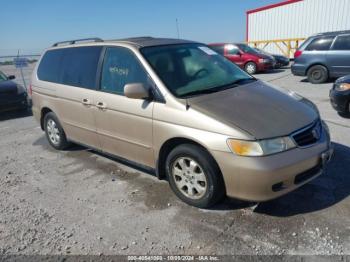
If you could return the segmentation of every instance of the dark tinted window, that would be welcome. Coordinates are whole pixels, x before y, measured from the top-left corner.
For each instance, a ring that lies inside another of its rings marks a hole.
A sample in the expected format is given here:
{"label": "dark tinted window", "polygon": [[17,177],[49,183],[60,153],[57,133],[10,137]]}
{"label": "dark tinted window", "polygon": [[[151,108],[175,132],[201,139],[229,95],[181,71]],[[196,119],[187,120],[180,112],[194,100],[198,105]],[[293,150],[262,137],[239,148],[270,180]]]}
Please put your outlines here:
{"label": "dark tinted window", "polygon": [[334,39],[334,37],[319,37],[321,38],[316,38],[310,42],[310,43],[306,48],[305,50],[312,51],[320,51],[329,50],[330,47]]}
{"label": "dark tinted window", "polygon": [[96,85],[96,77],[97,67],[102,47],[94,46],[96,47],[63,48],[63,49],[53,50],[46,52],[38,68],[38,78],[41,80],[84,88],[94,89]]}
{"label": "dark tinted window", "polygon": [[61,82],[66,85],[81,87],[92,89],[94,89],[96,85],[96,77],[97,67],[102,47],[82,47],[78,48],[71,48],[65,49],[61,64],[62,69]]}
{"label": "dark tinted window", "polygon": [[209,47],[218,53],[222,55],[224,55],[224,45],[218,45],[214,46],[211,46]]}
{"label": "dark tinted window", "polygon": [[40,64],[38,68],[38,77],[40,80],[57,83],[60,83],[60,70],[61,60],[63,56],[62,48],[57,50],[53,50],[49,51],[46,52],[41,60]]}
{"label": "dark tinted window", "polygon": [[125,48],[118,48],[108,48],[105,55],[102,73],[101,82],[101,90],[118,94],[124,95],[124,85],[131,83],[144,83],[147,87],[148,80],[148,76],[141,65],[138,60],[132,52]]}
{"label": "dark tinted window", "polygon": [[333,50],[350,50],[350,35],[344,35],[342,36],[338,36],[338,37],[335,42],[333,46]]}

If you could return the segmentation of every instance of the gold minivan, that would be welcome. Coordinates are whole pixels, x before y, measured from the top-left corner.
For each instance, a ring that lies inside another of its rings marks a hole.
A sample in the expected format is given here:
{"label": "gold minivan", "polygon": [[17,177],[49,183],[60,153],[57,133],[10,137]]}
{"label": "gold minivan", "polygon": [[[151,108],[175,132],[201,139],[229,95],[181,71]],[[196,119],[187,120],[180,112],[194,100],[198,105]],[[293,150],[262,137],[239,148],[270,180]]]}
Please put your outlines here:
{"label": "gold minivan", "polygon": [[313,179],[322,173],[333,152],[327,126],[321,119],[316,106],[308,100],[292,92],[275,87],[254,78],[204,44],[182,40],[141,37],[118,40],[104,41],[98,38],[78,40],[57,43],[44,52],[33,73],[31,87],[34,115],[41,125],[51,146],[59,150],[67,148],[71,142],[81,144],[135,165],[153,170],[158,177],[167,179],[176,195],[188,204],[203,208],[213,205],[225,196],[252,201],[266,201],[290,192]]}

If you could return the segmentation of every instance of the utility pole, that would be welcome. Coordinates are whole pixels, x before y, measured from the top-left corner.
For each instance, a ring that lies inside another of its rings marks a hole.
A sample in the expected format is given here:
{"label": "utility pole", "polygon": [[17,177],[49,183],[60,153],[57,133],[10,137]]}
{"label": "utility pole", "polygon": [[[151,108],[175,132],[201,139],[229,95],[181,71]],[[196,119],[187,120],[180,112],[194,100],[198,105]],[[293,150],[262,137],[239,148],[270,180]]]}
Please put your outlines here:
{"label": "utility pole", "polygon": [[176,21],[177,35],[178,39],[180,39],[180,34],[178,20],[176,17]]}

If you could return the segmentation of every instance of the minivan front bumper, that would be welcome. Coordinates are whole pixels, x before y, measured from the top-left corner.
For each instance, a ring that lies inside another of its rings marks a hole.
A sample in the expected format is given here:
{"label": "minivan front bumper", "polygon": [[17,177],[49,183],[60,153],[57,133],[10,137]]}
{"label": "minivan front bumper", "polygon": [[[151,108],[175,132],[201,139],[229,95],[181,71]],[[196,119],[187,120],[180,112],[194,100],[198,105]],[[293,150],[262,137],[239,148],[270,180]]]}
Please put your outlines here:
{"label": "minivan front bumper", "polygon": [[292,191],[322,174],[333,154],[333,150],[330,144],[329,136],[327,132],[323,132],[323,136],[317,144],[306,148],[297,148],[281,153],[273,155],[261,157],[241,157],[228,152],[222,152],[216,151],[212,152],[221,169],[226,187],[227,196],[244,200],[260,202],[271,200]]}

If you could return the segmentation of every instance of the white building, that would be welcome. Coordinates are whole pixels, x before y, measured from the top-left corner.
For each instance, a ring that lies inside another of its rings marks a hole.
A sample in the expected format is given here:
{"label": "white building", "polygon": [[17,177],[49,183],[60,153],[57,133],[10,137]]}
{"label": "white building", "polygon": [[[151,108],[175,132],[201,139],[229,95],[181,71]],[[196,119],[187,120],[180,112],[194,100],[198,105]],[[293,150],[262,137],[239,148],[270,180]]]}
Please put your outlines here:
{"label": "white building", "polygon": [[[252,45],[256,45],[260,48],[273,53],[287,53],[288,45],[291,45],[291,55],[296,45],[301,43],[303,39],[317,33],[332,31],[350,30],[350,0],[289,0],[275,4],[247,11],[246,41]],[[301,39],[297,42],[294,40]]]}

